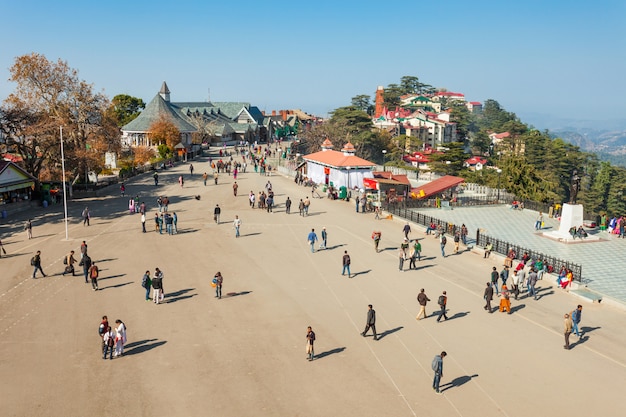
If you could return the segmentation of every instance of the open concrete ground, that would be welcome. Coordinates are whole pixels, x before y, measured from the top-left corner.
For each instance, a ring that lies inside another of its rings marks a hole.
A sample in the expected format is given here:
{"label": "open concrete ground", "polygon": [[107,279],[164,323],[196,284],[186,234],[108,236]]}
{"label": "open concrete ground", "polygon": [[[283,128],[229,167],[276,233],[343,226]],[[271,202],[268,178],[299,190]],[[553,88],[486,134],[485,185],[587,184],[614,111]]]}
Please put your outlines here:
{"label": "open concrete ground", "polygon": [[[416,270],[399,272],[397,251],[403,223],[398,220],[375,220],[372,214],[356,214],[352,203],[314,198],[309,217],[298,216],[297,202],[311,192],[288,179],[248,173],[238,177],[239,197],[232,196],[232,177],[220,174],[220,185],[203,186],[200,174],[209,169],[207,161],[196,161],[195,176],[179,188],[176,176],[189,173],[186,165],[162,173],[160,187],[155,187],[149,175],[127,184],[127,194],[139,194],[148,205],[148,234],[141,233],[139,214],[127,215],[127,200],[112,189],[109,197],[70,203],[70,241],[66,241],[60,208],[35,211],[34,239],[27,241],[18,218],[0,228],[8,255],[0,260],[0,386],[2,416],[247,416],[543,416],[624,415],[619,399],[626,380],[624,313],[607,305],[584,304],[581,340],[572,335],[572,350],[563,350],[563,314],[572,310],[579,301],[545,281],[539,282],[539,299],[512,300],[513,314],[484,312],[482,293],[494,262],[468,251],[442,258],[436,241],[415,226],[411,237],[422,239],[424,257]],[[81,240],[88,242],[90,255],[101,268],[100,291],[92,291],[81,277],[61,276],[63,256],[72,249],[78,251]],[[112,321],[121,318],[128,326],[128,343],[123,358],[103,361],[97,327],[104,313]],[[155,234],[152,220],[157,194],[168,195],[179,218],[179,234],[172,236]],[[416,294],[422,287],[431,299],[426,313],[433,314],[438,295],[446,289],[449,299],[449,320],[437,323],[433,317],[416,322]],[[165,302],[161,306],[146,301],[140,284],[143,273],[158,267],[164,271]],[[273,214],[248,207],[247,192],[261,190],[268,179],[273,183],[278,205]],[[329,233],[328,249],[311,254],[305,238],[312,227],[320,231],[325,225]],[[431,359],[442,350],[447,350],[440,396],[433,393]],[[370,302],[377,312],[378,341],[361,336]],[[32,279],[29,258],[40,249],[47,278]],[[316,331],[315,361],[306,361],[305,336],[308,324]],[[224,297],[217,301],[209,282],[218,270],[224,275]],[[351,254],[353,279],[340,276],[343,250]],[[373,229],[382,230],[381,252],[375,254],[370,236]],[[89,228],[79,222],[80,212],[88,204],[93,216]],[[235,240],[232,221],[236,213],[242,220],[242,236]],[[222,206],[221,224],[211,221],[214,204]],[[294,202],[290,216],[285,213],[283,202],[288,195]]]}

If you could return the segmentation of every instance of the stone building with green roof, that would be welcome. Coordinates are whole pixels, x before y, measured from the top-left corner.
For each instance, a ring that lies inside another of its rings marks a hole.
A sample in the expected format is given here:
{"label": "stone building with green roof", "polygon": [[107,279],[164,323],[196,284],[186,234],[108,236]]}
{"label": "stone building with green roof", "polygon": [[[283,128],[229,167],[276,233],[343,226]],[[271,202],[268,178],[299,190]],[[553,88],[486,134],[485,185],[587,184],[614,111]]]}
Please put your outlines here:
{"label": "stone building with green roof", "polygon": [[264,142],[273,135],[276,128],[276,121],[270,117],[266,117],[257,107],[245,102],[183,102],[175,103],[170,101],[170,90],[165,81],[157,95],[149,102],[137,118],[122,127],[122,144],[129,147],[144,146],[155,146],[150,137],[150,127],[161,118],[165,118],[173,123],[181,133],[181,144],[187,148],[191,148],[193,136],[199,137],[204,136],[210,138],[211,144],[230,144],[242,141],[252,142],[257,141]]}

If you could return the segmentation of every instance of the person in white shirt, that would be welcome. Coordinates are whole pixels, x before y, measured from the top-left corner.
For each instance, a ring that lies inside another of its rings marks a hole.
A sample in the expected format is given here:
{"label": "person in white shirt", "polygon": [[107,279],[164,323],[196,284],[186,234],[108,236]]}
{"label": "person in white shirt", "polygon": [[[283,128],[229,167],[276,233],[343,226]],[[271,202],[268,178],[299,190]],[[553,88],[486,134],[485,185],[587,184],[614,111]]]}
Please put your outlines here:
{"label": "person in white shirt", "polygon": [[241,218],[240,220],[237,214],[233,222],[233,227],[235,230],[235,236],[236,238],[240,236],[240,234]]}
{"label": "person in white shirt", "polygon": [[115,349],[116,347],[114,356],[122,356],[123,354],[124,345],[127,341],[126,336],[126,327],[124,323],[118,318],[115,322],[117,326],[116,331],[115,342],[116,340]]}
{"label": "person in white shirt", "polygon": [[104,333],[103,338],[103,359],[106,359],[107,353],[109,354],[109,358],[111,361],[113,357],[113,353],[115,342],[115,337],[111,328],[109,327],[108,331]]}

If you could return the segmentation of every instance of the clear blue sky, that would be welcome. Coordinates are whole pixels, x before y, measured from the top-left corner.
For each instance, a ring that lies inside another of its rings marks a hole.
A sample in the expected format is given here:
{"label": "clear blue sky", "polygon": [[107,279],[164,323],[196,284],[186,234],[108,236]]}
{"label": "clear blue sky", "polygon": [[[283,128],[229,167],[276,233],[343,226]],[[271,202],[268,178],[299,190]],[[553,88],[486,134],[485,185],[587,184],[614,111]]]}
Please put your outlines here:
{"label": "clear blue sky", "polygon": [[212,1],[32,1],[0,0],[2,35],[0,47],[0,99],[4,99],[16,87],[7,81],[10,67],[17,56],[37,51],[51,60],[62,59],[79,71],[79,76],[110,97],[122,93],[151,100],[165,79],[170,87],[173,101],[203,101],[209,96],[214,101],[246,101],[268,112],[274,109],[297,108],[320,115],[349,104],[352,97],[359,94],[374,95],[377,86],[398,83],[403,75],[417,76],[425,83],[463,93],[469,101],[482,101],[491,98],[529,123],[534,115],[597,120],[626,118],[626,1],[531,0],[519,1],[468,1],[424,2],[415,0],[383,1]]}

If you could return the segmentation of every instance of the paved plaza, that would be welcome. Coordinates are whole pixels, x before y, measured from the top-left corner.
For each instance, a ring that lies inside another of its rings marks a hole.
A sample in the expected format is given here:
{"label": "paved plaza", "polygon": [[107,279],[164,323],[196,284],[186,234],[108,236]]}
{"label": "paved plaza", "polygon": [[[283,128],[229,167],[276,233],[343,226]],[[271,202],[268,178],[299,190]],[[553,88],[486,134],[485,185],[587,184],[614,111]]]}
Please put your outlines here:
{"label": "paved plaza", "polygon": [[[232,196],[233,178],[223,173],[219,185],[202,185],[201,173],[210,170],[206,159],[194,161],[196,176],[188,178],[188,164],[163,172],[157,188],[148,174],[127,183],[126,195],[138,195],[148,206],[148,233],[142,233],[139,214],[128,215],[128,202],[114,186],[102,197],[70,202],[69,242],[65,240],[61,206],[21,214],[0,225],[0,234],[8,254],[0,260],[0,382],[2,416],[346,416],[442,416],[493,417],[624,415],[618,400],[626,383],[625,312],[610,305],[585,303],[582,318],[583,339],[571,336],[572,350],[563,350],[563,316],[581,301],[545,280],[539,282],[539,299],[512,300],[512,314],[485,312],[483,293],[491,268],[500,264],[467,250],[452,255],[452,239],[448,239],[447,256],[442,258],[437,241],[415,225],[410,237],[421,239],[424,257],[416,270],[398,271],[398,248],[402,238],[403,220],[375,220],[373,214],[356,213],[353,202],[313,198],[309,217],[298,215],[298,201],[310,194],[310,189],[297,186],[292,179],[248,173],[239,175],[239,196]],[[496,236],[509,230],[519,230],[519,243],[552,242],[532,236],[533,212],[512,212],[497,207],[437,212],[438,217],[461,223],[463,212],[472,213],[466,223]],[[93,291],[81,276],[61,276],[63,256],[84,240],[88,242],[90,255],[100,267],[100,291]],[[111,323],[120,317],[128,326],[128,342],[123,358],[102,360],[97,326],[105,313]],[[179,234],[171,236],[155,233],[153,219],[157,195],[167,195],[178,218]],[[143,273],[158,267],[164,272],[165,304],[146,303],[141,282]],[[270,179],[278,205],[272,214],[248,207],[248,191],[258,193]],[[433,392],[431,361],[441,351],[446,350],[440,396]],[[313,227],[318,234],[325,225],[329,233],[328,249],[311,253],[306,236]],[[376,309],[379,340],[361,336],[369,303]],[[33,279],[29,260],[37,249],[42,251],[42,266],[48,277]],[[315,361],[305,360],[306,326],[316,331]],[[429,298],[427,319],[418,321],[416,295],[424,287]],[[446,290],[449,320],[436,323],[437,296]],[[224,275],[223,299],[217,300],[209,283],[218,270]],[[581,251],[623,244],[611,241],[596,244],[563,246],[562,251]],[[344,250],[351,254],[353,279],[340,275]],[[382,231],[381,253],[375,253],[371,237],[373,229]],[[34,217],[33,240],[26,239],[22,220]],[[91,226],[83,226],[78,218],[86,205],[92,212]],[[236,214],[242,219],[241,238],[235,238],[232,222]],[[521,219],[531,232],[523,234],[507,217]],[[216,203],[222,207],[221,224],[215,224],[212,213]],[[290,216],[283,211],[287,195],[293,202]],[[187,175],[184,188],[176,183],[179,174]]]}
{"label": "paved plaza", "polygon": [[601,294],[604,301],[613,300],[626,307],[626,280],[621,272],[621,256],[626,249],[626,239],[621,239],[607,232],[591,231],[594,236],[598,236],[601,240],[597,242],[582,242],[578,239],[573,243],[565,244],[542,236],[542,232],[550,232],[559,228],[559,221],[544,214],[545,225],[541,231],[537,231],[533,228],[539,212],[526,209],[522,211],[512,210],[507,205],[465,207],[450,209],[430,209],[418,210],[423,213],[445,221],[459,225],[465,223],[469,232],[469,243],[474,242],[477,229],[480,228],[484,234],[503,240],[565,260],[582,265],[583,279],[588,288]]}

